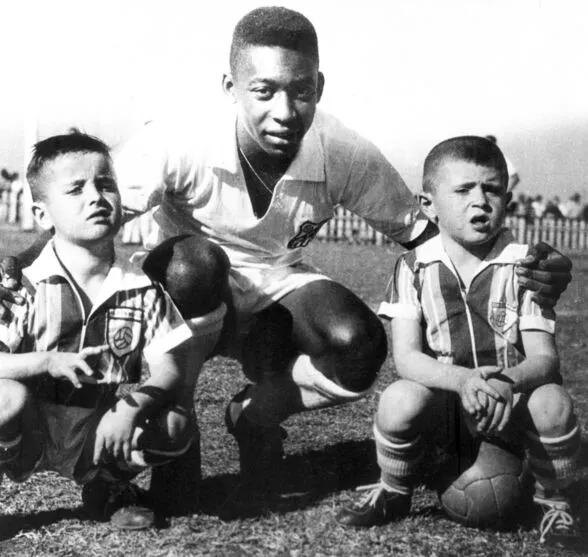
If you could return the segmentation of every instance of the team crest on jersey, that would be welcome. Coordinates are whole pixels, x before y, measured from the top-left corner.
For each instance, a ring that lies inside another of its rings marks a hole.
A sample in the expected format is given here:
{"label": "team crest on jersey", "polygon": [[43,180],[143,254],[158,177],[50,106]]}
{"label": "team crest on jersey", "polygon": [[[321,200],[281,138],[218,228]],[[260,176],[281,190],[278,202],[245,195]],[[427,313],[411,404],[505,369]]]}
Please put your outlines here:
{"label": "team crest on jersey", "polygon": [[516,321],[518,316],[517,309],[502,302],[494,302],[491,306],[489,320],[492,327],[497,331],[501,333],[506,332]]}
{"label": "team crest on jersey", "polygon": [[320,229],[329,219],[326,219],[318,223],[314,223],[310,221],[306,221],[301,224],[297,233],[288,243],[287,246],[290,249],[305,247],[314,239]]}
{"label": "team crest on jersey", "polygon": [[109,309],[107,320],[107,340],[110,350],[118,357],[125,356],[137,348],[140,339],[142,318],[142,310],[133,308],[123,307]]}

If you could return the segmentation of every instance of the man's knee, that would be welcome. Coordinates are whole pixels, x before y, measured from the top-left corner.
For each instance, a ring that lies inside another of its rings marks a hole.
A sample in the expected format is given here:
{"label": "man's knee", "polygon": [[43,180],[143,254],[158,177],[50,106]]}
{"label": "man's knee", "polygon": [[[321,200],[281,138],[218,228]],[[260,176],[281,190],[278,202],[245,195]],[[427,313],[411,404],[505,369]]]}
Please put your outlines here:
{"label": "man's knee", "polygon": [[381,432],[388,434],[410,434],[417,433],[420,428],[418,423],[430,405],[433,394],[431,390],[418,383],[405,380],[398,380],[388,387],[381,395],[376,416],[376,423]]}
{"label": "man's knee", "polygon": [[564,435],[575,425],[575,419],[572,400],[570,396],[562,386],[554,384],[548,384],[535,389],[529,397],[527,405],[532,427],[538,435],[552,437]]}
{"label": "man's knee", "polygon": [[343,317],[339,322],[334,324],[327,330],[325,340],[333,356],[331,368],[326,374],[333,374],[335,380],[345,388],[357,392],[364,391],[370,387],[376,379],[379,371],[387,356],[387,342],[385,330],[381,322],[374,314],[359,318],[353,315]]}
{"label": "man's knee", "polygon": [[153,250],[145,261],[144,270],[150,277],[162,283],[180,310],[183,316],[187,318],[200,316],[216,309],[228,291],[228,276],[230,265],[228,258],[222,249],[218,245],[197,236],[179,236],[164,241]]}

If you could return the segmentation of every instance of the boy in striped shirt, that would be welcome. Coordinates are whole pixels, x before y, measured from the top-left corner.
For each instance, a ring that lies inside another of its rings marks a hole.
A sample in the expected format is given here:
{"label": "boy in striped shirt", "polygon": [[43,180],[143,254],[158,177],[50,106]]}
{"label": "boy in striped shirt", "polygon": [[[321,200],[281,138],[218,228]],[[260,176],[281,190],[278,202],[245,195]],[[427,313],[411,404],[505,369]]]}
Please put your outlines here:
{"label": "boy in striped shirt", "polygon": [[[179,364],[192,334],[168,295],[141,271],[116,258],[113,242],[121,221],[121,202],[108,147],[98,139],[78,132],[46,139],[36,144],[27,175],[33,197],[34,216],[42,229],[55,231],[52,239],[30,266],[24,268],[21,294],[25,301],[23,305],[10,304],[0,315],[0,473],[19,483],[40,470],[53,470],[83,485],[82,498],[91,515],[125,529],[139,529],[153,525],[154,515],[130,479],[150,465],[165,463],[188,450],[194,435],[190,381]],[[135,392],[119,397],[116,389],[123,383],[140,383],[143,357],[151,374]]]}
{"label": "boy in striped shirt", "polygon": [[580,434],[569,393],[563,388],[554,336],[555,314],[539,306],[519,286],[514,263],[527,254],[527,245],[516,244],[509,231],[502,227],[509,198],[506,162],[498,147],[483,137],[467,136],[449,139],[436,146],[426,158],[420,203],[424,213],[439,226],[439,235],[398,259],[388,299],[380,308],[380,315],[391,320],[394,360],[401,379],[388,387],[381,396],[375,419],[374,429],[381,480],[356,505],[339,511],[338,520],[345,525],[367,527],[401,518],[409,513],[412,489],[423,472],[426,443],[435,429],[433,440],[451,448],[451,436],[460,420],[473,435],[502,437],[506,442],[523,442],[535,481],[535,501],[543,509],[545,518],[540,525],[541,539],[557,545],[573,545],[579,538],[564,491],[576,469],[580,446]]}

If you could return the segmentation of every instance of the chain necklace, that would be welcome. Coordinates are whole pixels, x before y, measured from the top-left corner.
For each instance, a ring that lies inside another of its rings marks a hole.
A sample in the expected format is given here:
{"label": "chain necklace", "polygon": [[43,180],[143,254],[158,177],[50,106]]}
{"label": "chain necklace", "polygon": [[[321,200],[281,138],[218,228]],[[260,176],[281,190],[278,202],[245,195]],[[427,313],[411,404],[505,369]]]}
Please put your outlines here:
{"label": "chain necklace", "polygon": [[[261,177],[255,169],[243,151],[240,146],[238,148],[241,155],[247,164],[247,165],[263,188],[273,196],[273,189],[269,187],[265,181]],[[276,181],[273,186],[275,186]]]}

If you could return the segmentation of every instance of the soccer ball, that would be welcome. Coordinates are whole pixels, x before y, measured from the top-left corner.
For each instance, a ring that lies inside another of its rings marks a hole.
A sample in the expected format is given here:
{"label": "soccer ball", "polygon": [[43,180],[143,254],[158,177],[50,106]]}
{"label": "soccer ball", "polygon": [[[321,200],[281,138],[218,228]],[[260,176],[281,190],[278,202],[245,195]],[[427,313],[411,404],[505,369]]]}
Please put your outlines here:
{"label": "soccer ball", "polygon": [[490,440],[482,440],[475,456],[475,461],[450,483],[439,490],[440,502],[450,518],[467,526],[482,528],[490,527],[505,528],[512,526],[516,514],[530,499],[529,476],[523,459],[504,447]]}

